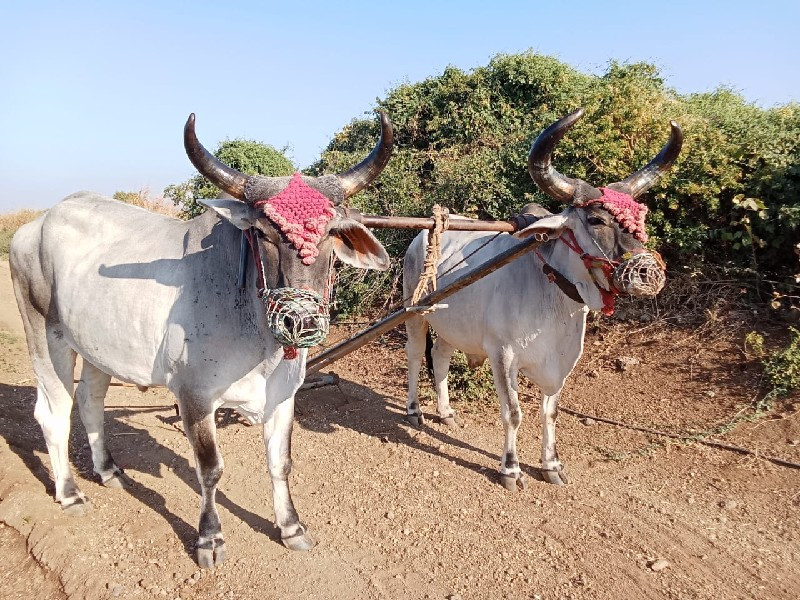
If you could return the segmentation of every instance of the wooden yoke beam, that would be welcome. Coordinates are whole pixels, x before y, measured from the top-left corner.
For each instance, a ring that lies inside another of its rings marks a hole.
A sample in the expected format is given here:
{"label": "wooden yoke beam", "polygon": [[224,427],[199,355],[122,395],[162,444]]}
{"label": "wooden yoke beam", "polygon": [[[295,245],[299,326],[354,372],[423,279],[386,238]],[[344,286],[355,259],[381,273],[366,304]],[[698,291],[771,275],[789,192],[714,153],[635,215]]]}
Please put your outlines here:
{"label": "wooden yoke beam", "polygon": [[[417,311],[437,304],[447,297],[455,293],[479,279],[489,274],[550,239],[547,231],[533,233],[521,242],[479,265],[444,287],[421,298],[417,306],[403,307],[349,339],[335,345],[307,361],[306,370],[307,375],[316,372],[394,328],[406,321]],[[460,220],[450,220],[451,225]]]}

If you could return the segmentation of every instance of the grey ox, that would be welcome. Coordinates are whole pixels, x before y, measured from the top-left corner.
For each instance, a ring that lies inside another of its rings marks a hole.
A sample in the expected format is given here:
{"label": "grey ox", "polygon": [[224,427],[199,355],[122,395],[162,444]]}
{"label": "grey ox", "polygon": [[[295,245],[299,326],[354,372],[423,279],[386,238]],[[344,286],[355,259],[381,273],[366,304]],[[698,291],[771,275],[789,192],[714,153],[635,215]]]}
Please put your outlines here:
{"label": "grey ox", "polygon": [[[641,288],[655,294],[663,285],[663,269],[642,246],[645,207],[632,200],[650,187],[676,160],[682,144],[682,133],[678,125],[672,121],[670,141],[647,166],[620,182],[598,189],[581,180],[568,178],[553,169],[550,158],[555,145],[583,114],[582,108],[546,128],[533,144],[528,161],[530,175],[544,193],[571,205],[558,214],[551,214],[537,205],[528,205],[523,211],[543,218],[513,235],[476,232],[445,232],[442,237],[438,275],[441,286],[510,247],[535,231],[546,231],[555,239],[447,298],[448,307],[407,320],[408,397],[406,418],[415,426],[425,422],[418,401],[418,381],[429,323],[437,336],[431,352],[439,418],[449,425],[456,424],[448,396],[447,375],[454,350],[464,351],[473,367],[489,357],[506,437],[500,464],[501,484],[511,490],[524,485],[517,454],[516,439],[522,416],[518,399],[518,372],[526,374],[542,391],[541,420],[543,429],[541,459],[543,477],[550,483],[563,484],[569,480],[556,450],[555,429],[559,393],[583,351],[586,317],[589,309],[610,309],[617,291],[638,294]],[[409,298],[417,285],[425,256],[427,232],[422,233],[411,243],[404,261],[404,297]],[[617,205],[608,203],[609,197],[639,214],[638,229]],[[625,291],[618,275],[628,274],[638,280]],[[631,266],[630,259],[649,259],[650,268]]]}
{"label": "grey ox", "polygon": [[[338,204],[373,181],[388,162],[393,142],[392,124],[382,112],[380,142],[366,159],[343,174],[318,177],[268,177],[244,175],[220,162],[197,141],[192,113],[183,131],[187,154],[198,171],[233,198],[203,201],[210,210],[188,222],[163,216],[88,192],[75,193],[17,232],[10,246],[11,272],[38,386],[34,415],[42,428],[52,465],[56,499],[67,512],[83,514],[88,502],[74,481],[67,456],[71,413],[74,396],[89,438],[94,470],[106,487],[123,487],[122,471],[112,458],[104,437],[103,405],[111,377],[142,386],[166,386],[176,395],[186,434],[193,448],[202,495],[196,556],[200,567],[210,568],[224,560],[226,552],[214,495],[223,470],[223,459],[217,447],[214,413],[218,407],[233,407],[254,422],[262,423],[276,519],[284,545],[293,550],[307,550],[315,544],[294,509],[287,481],[291,468],[290,446],[295,394],[304,379],[307,348],[287,353],[270,330],[256,283],[262,273],[267,290],[312,291],[322,298],[326,294],[333,253],[348,265],[384,270],[390,263],[385,249],[365,227],[345,217]],[[278,226],[265,215],[258,202],[277,196],[291,181],[320,200],[327,219],[316,243],[317,260],[306,260]],[[254,228],[252,255],[245,289],[236,286],[242,231]],[[300,323],[313,322],[326,307],[324,299],[317,307],[291,315]],[[73,372],[78,354],[84,361],[79,383],[73,395]]]}

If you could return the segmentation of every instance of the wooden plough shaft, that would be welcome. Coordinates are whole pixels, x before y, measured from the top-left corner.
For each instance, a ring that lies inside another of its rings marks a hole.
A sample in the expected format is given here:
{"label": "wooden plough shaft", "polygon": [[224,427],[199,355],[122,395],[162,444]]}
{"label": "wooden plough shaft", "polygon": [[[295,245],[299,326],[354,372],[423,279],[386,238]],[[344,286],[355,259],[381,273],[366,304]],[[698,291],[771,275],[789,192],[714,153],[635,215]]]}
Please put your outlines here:
{"label": "wooden plough shaft", "polygon": [[[479,265],[444,287],[432,292],[420,299],[419,304],[415,306],[403,307],[349,339],[335,345],[307,361],[306,372],[310,374],[314,373],[403,323],[420,310],[427,310],[474,282],[498,269],[550,239],[547,232],[536,232],[516,245]],[[450,224],[461,222],[453,220]]]}

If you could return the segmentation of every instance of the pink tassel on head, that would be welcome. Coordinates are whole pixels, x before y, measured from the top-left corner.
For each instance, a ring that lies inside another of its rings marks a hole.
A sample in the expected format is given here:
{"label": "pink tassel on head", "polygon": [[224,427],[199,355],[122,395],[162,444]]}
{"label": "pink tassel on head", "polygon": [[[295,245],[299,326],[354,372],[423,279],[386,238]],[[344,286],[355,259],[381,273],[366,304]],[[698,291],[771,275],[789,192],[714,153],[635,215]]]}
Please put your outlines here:
{"label": "pink tassel on head", "polygon": [[304,265],[313,264],[319,254],[318,245],[325,232],[327,224],[335,215],[332,202],[319,191],[309,186],[304,182],[300,173],[295,173],[287,187],[276,195],[268,199],[255,202],[253,206],[262,208],[266,216],[271,219],[298,250]]}
{"label": "pink tassel on head", "polygon": [[585,206],[596,203],[601,205],[613,215],[619,224],[644,244],[648,238],[645,227],[645,219],[648,212],[648,207],[635,201],[630,195],[607,188],[599,188],[604,195],[600,198],[591,200],[580,205]]}

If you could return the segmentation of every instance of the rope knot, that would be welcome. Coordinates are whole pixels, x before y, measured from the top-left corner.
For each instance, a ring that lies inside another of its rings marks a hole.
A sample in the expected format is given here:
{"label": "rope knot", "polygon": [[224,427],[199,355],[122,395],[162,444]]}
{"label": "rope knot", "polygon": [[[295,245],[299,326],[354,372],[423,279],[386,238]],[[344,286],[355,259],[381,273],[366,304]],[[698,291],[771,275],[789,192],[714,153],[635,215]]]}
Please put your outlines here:
{"label": "rope knot", "polygon": [[434,226],[428,238],[428,242],[426,255],[419,281],[412,296],[411,304],[416,305],[421,298],[437,289],[436,273],[438,264],[440,260],[441,235],[449,227],[449,210],[445,207],[437,204],[433,206],[433,214]]}

